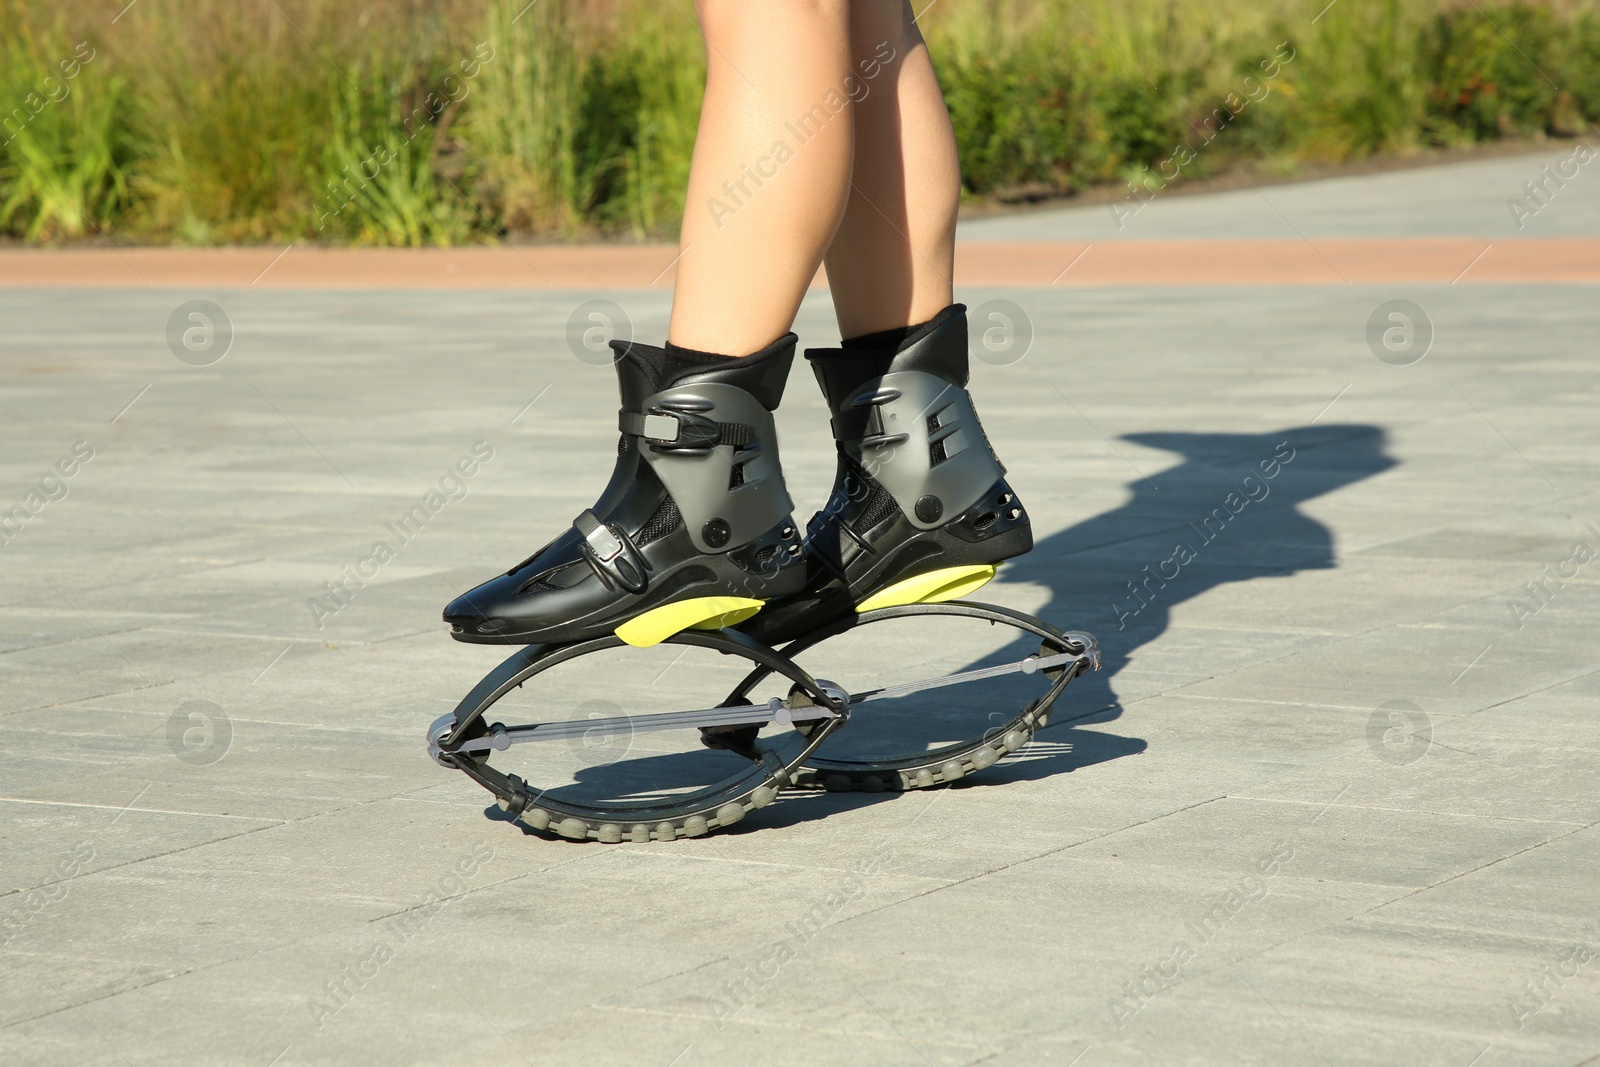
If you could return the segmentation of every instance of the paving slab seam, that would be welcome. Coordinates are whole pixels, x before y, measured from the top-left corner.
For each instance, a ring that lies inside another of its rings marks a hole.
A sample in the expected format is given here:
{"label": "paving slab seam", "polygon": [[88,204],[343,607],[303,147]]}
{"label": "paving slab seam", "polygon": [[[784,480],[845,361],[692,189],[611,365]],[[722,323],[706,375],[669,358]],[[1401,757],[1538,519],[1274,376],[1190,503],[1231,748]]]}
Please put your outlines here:
{"label": "paving slab seam", "polygon": [[[1299,654],[1299,649],[1274,658],[1255,662],[1229,671],[1199,679],[1183,682],[1170,689],[1140,697],[1132,701],[1122,703],[1122,707],[1127,708],[1146,700],[1162,697],[1183,695],[1181,690],[1219,678],[1224,678],[1239,671],[1280,662]],[[1594,673],[1595,668],[1588,667],[1576,674],[1551,682],[1537,684],[1534,688],[1501,700],[1497,704],[1519,699]],[[1372,635],[1396,627],[1394,622],[1367,630],[1342,635],[1322,646],[1311,646],[1315,649],[1334,646],[1344,641]],[[1053,719],[1052,726],[1076,720],[1076,719]],[[1480,708],[1473,711],[1459,714],[1472,714],[1488,708]],[[1206,699],[1198,696],[1193,699]]]}
{"label": "paving slab seam", "polygon": [[[1259,787],[1281,781],[1292,775],[1300,774],[1317,767],[1336,762],[1372,747],[1368,745],[1356,747],[1355,743],[1351,749],[1343,751],[1318,759],[1299,764],[1290,765],[1286,767],[1283,773],[1270,777],[1263,781],[1254,783],[1253,787]],[[1124,713],[1145,701],[1179,695],[1171,692],[1165,692],[1135,699],[1121,704]],[[1074,719],[1067,719],[1059,718],[1054,720],[1046,730],[1066,725],[1071,722],[1080,720],[1094,714],[1094,712],[1087,712]],[[1241,794],[1226,793],[1212,800],[1233,799],[1256,800],[1257,798]],[[1526,820],[1530,822],[1547,822],[1562,825],[1572,825],[1581,830],[1584,826],[1557,820]],[[1422,813],[1415,809],[1391,809],[1411,814]],[[1184,699],[1213,699],[1221,701],[1230,698],[1221,698],[1187,697]],[[1280,801],[1286,803],[1303,803],[1312,804],[1316,802]],[[1468,714],[1475,714],[1476,712],[1462,714],[1458,716],[1463,718]],[[1479,816],[1479,818],[1493,818],[1488,816]],[[1352,807],[1361,807],[1358,805],[1348,805]],[[1363,708],[1349,710],[1367,710]],[[1043,735],[1045,729],[1038,732]],[[1099,838],[1091,838],[1087,840],[1096,840]],[[1377,810],[1392,810],[1390,809],[1373,809]],[[1445,814],[1443,813],[1429,813],[1433,814]],[[1294,706],[1304,706],[1302,705],[1290,705]],[[1207,804],[1213,801],[1206,801]],[[1259,761],[1265,763],[1269,761]],[[1188,809],[1178,809],[1179,811]],[[1147,821],[1157,821],[1153,819]],[[1157,816],[1161,818],[1166,816]],[[1114,833],[1119,831],[1110,831]]]}
{"label": "paving slab seam", "polygon": [[[1388,539],[1370,542],[1350,551],[1352,556],[1449,530],[1461,525],[1461,519],[1453,519],[1432,527],[1409,531]],[[1473,510],[1474,520],[1479,522],[1518,517],[1528,509],[1524,505],[1516,508]],[[1559,504],[1567,501],[1578,500],[1590,495],[1591,490],[1579,490],[1562,497],[1555,498],[1545,504]]]}
{"label": "paving slab seam", "polygon": [[0,803],[14,803],[102,810],[130,811],[138,813],[164,814],[210,818],[241,819],[258,822],[267,822],[285,825],[291,820],[239,815],[227,813],[211,813],[177,810],[134,807],[119,807],[115,805],[63,800],[56,800],[9,795],[0,795]]}
{"label": "paving slab seam", "polygon": [[[308,647],[329,644],[327,637],[294,637],[288,634],[250,634],[235,632],[207,630],[185,630],[158,625],[127,632],[170,634],[174,636],[194,636],[212,638],[228,637],[275,642],[289,641]],[[337,643],[340,648],[355,648],[374,647],[394,641],[429,635],[439,636],[443,634],[440,627],[430,626],[426,628],[361,639],[338,639]],[[285,603],[303,603],[305,597],[287,596],[255,605],[262,609]]]}
{"label": "paving slab seam", "polygon": [[[391,743],[396,751],[407,749],[421,751],[421,747],[412,736],[398,731],[391,736],[367,727],[338,726],[301,721],[268,719],[235,714],[229,716],[230,723],[277,727],[295,731],[325,735],[351,735],[366,747]],[[159,711],[112,707],[78,708],[76,702],[52,707],[133,717],[161,717],[164,721],[168,713]],[[223,675],[209,676],[217,679]],[[99,700],[108,698],[89,698]]]}
{"label": "paving slab seam", "polygon": [[1474,715],[1506,705],[1577,680],[1600,674],[1600,667],[1595,667],[1584,671],[1577,675],[1556,681],[1519,695],[1511,696],[1470,712],[1463,713],[1463,717]]}
{"label": "paving slab seam", "polygon": [[[161,859],[180,854],[201,845],[197,844],[161,853],[157,853],[117,863],[92,871],[76,875],[70,878],[6,892],[0,894],[0,900],[12,895],[31,892],[45,885],[61,884],[69,885],[73,882],[94,877],[130,866],[136,865],[150,860]],[[247,835],[250,831],[245,831],[239,834],[235,834],[205,842],[200,844],[212,844],[236,839]]]}
{"label": "paving slab seam", "polygon": [[[664,841],[653,841],[654,845],[666,845],[666,848],[630,848],[625,840],[615,851],[630,857],[649,857],[653,859],[669,859],[680,862],[705,862],[709,864],[727,864],[736,867],[769,867],[774,870],[829,870],[833,872],[850,872],[850,867],[834,867],[816,862],[807,862],[803,864],[780,864],[769,859],[742,859],[738,856],[700,856],[680,850],[676,851]],[[942,878],[931,878],[926,875],[901,875],[902,878],[916,878],[923,881],[939,881],[943,885],[947,885]],[[810,803],[811,798],[803,798],[796,795],[788,803]],[[821,793],[818,799],[828,794]]]}
{"label": "paving slab seam", "polygon": [[[0,1025],[0,1031],[11,1029],[24,1024],[41,1020],[65,1013],[79,1010],[83,1007],[104,1001],[112,1000],[118,997],[193,974],[211,970],[224,964],[214,963],[191,968],[168,975],[157,976],[145,981],[111,992],[79,1001],[69,1002],[64,1006],[8,1022]],[[70,999],[57,991],[63,1000]]]}
{"label": "paving slab seam", "polygon": [[[887,1041],[904,1040],[903,1036],[892,1029],[888,1032],[868,1030],[849,1030],[801,1025],[775,1018],[749,1019],[731,1017],[723,1021],[725,1025],[737,1025],[752,1029],[780,1029],[796,1033],[812,1033],[849,1038],[874,1037]],[[590,1002],[586,1007],[612,1011],[619,1011],[642,1015],[668,1017],[680,1022],[702,1019],[698,1016],[687,1016],[682,1012],[628,1005],[610,1004],[603,1002]],[[990,1046],[968,1041],[941,1038],[924,1042],[924,1044],[954,1047],[986,1052],[990,1052]],[[709,1025],[715,1021],[712,1017],[704,1017],[704,1024]]]}
{"label": "paving slab seam", "polygon": [[[1410,893],[1400,893],[1390,899],[1335,920],[1296,933],[1279,941],[1269,944],[1208,968],[1196,971],[1193,980],[1201,980],[1224,974],[1281,948],[1341,926],[1370,912],[1407,898],[1432,887],[1428,886]],[[1371,886],[1380,889],[1402,889],[1407,888],[1388,884],[1326,879],[1299,879],[1305,881]],[[1035,1041],[1039,1037],[1048,1037],[1058,1034],[1079,1032],[1074,1024],[1069,1023],[1056,1030],[1046,1032],[1029,1039]]]}
{"label": "paving slab seam", "polygon": [[[166,681],[149,683],[104,692],[65,703],[49,704],[40,704],[16,708],[0,713],[6,716],[32,711],[47,710],[69,706],[88,699],[103,699],[121,696],[131,693],[163,688],[184,679],[175,678]],[[184,676],[186,677],[199,677],[202,675]]]}
{"label": "paving slab seam", "polygon": [[[288,720],[284,721],[235,714],[229,716],[230,723],[277,727],[295,731],[328,735],[351,735],[364,746],[392,742],[397,750],[403,748],[420,749],[415,740],[399,732],[389,735],[367,728]],[[113,706],[81,706],[90,702],[114,699],[117,694],[110,697],[92,697],[63,704],[23,710],[66,710],[76,712],[90,712],[134,718],[145,717],[159,717],[166,720],[168,712]],[[0,794],[0,800],[11,799],[6,794]],[[206,677],[219,678],[225,675],[213,675]],[[42,803],[54,803],[50,801],[38,801]]]}
{"label": "paving slab seam", "polygon": [[[1416,893],[1403,894],[1338,920],[1324,924],[1258,950],[1250,952],[1229,962],[1220,964],[1215,969],[1199,972],[1198,977],[1219,974],[1256,959],[1274,950],[1343,925],[1379,909],[1390,906]],[[1451,929],[1447,927],[1430,927],[1419,924],[1396,924],[1390,924],[1418,930]],[[1546,940],[1517,934],[1519,939],[1531,941]],[[1374,883],[1353,882],[1348,884],[1369,885]],[[1387,888],[1381,882],[1376,888]],[[1423,892],[1431,886],[1414,892]],[[1483,931],[1468,931],[1478,933]]]}
{"label": "paving slab seam", "polygon": [[[466,794],[467,785],[457,782],[435,784],[416,787],[409,792],[397,795],[391,799],[400,802],[422,804],[434,807],[449,808],[460,811],[462,802],[459,796],[436,800],[418,795],[429,791],[457,789]],[[475,800],[479,794],[471,794]]]}
{"label": "paving slab seam", "polygon": [[[270,824],[246,832],[251,833],[287,826],[297,827],[301,824],[317,819],[399,799],[409,792],[415,791],[417,787],[412,786],[400,792],[358,800],[287,819],[276,816],[258,816],[179,811],[164,812],[170,814],[203,817],[236,818]],[[41,805],[68,806],[99,808],[110,808],[105,806],[39,798],[7,797],[0,795],[0,801],[10,800]],[[188,847],[201,848],[214,842],[200,842]]]}
{"label": "paving slab seam", "polygon": [[[117,998],[126,994],[149,988],[171,981],[252,959],[268,953],[277,952],[296,946],[317,937],[324,937],[337,930],[346,929],[355,930],[366,924],[376,920],[364,920],[360,923],[349,923],[339,927],[321,931],[307,936],[264,947],[244,954],[214,961],[205,965],[186,969],[172,974],[153,977],[151,980],[88,999],[71,1003],[61,1008],[55,1009],[0,1025],[0,1030],[9,1029],[27,1022],[35,1021],[77,1009],[83,1006]],[[530,875],[524,874],[514,876],[470,890],[456,896],[464,897],[480,891],[509,883]],[[127,866],[168,855],[173,853],[166,853],[159,856],[152,856],[130,861],[117,866]],[[590,857],[579,857],[558,866],[566,866]],[[392,914],[397,916],[417,909],[409,908]],[[557,869],[550,867],[534,873]],[[117,869],[108,867],[107,871]],[[102,872],[90,872],[96,874]]]}
{"label": "paving slab seam", "polygon": [[[1420,932],[1446,931],[1480,937],[1491,937],[1518,943],[1559,945],[1572,943],[1570,938],[1529,933],[1506,933],[1499,931],[1487,931],[1480,928],[1454,926],[1447,923],[1425,923],[1386,919],[1375,917],[1362,924],[1367,927]],[[1586,928],[1590,937],[1600,932],[1600,926],[1591,923]]]}
{"label": "paving slab seam", "polygon": [[[588,856],[578,856],[563,862],[542,868],[538,871],[512,875],[495,882],[490,882],[455,895],[421,903],[416,905],[363,920],[359,924],[351,923],[349,929],[358,929],[362,926],[418,911],[425,907],[431,907],[454,900],[462,899],[483,891],[504,886],[534,875],[544,875],[550,872],[580,863],[594,857]],[[315,936],[326,936],[326,931]],[[596,853],[597,857],[606,853]],[[274,950],[285,946],[276,946]]]}
{"label": "paving slab seam", "polygon": [[1421,808],[1392,807],[1381,805],[1338,803],[1324,803],[1317,801],[1306,801],[1274,797],[1258,797],[1245,794],[1228,794],[1225,799],[1245,801],[1253,803],[1270,803],[1311,807],[1322,804],[1322,810],[1338,809],[1391,812],[1405,814],[1423,814],[1444,818],[1463,818],[1543,825],[1568,826],[1578,829],[1585,829],[1589,824],[1561,819],[1532,819],[1461,812],[1444,812]]}
{"label": "paving slab seam", "polygon": [[[1355,705],[1342,704],[1323,699],[1311,700],[1280,700],[1227,695],[1195,694],[1172,692],[1165,692],[1157,695],[1163,699],[1173,699],[1186,701],[1283,707],[1302,709],[1310,708],[1367,713],[1374,709],[1365,704]],[[1476,712],[1429,712],[1433,716],[1463,717]],[[1140,696],[1133,703],[1153,698]]]}
{"label": "paving slab seam", "polygon": [[[1405,899],[1483,870],[1509,859],[1511,859],[1549,844],[1600,825],[1600,820],[1579,826],[1567,832],[1504,855],[1470,870],[1459,872],[1430,885],[1419,888],[1396,899]],[[1357,916],[1376,909],[1370,908],[1356,914]]]}
{"label": "paving slab seam", "polygon": [[953,880],[949,882],[870,909],[865,910],[840,919],[833,925],[840,925],[952,888],[1068,851],[1086,844],[1102,840],[1120,833],[1156,822],[1227,798],[1225,794],[1205,799],[1090,837]]}
{"label": "paving slab seam", "polygon": [[[215,638],[227,638],[256,641],[285,642],[310,647],[324,645],[328,640],[324,637],[303,637],[287,634],[261,634],[221,630],[192,630],[160,623],[149,626],[142,627],[130,632],[176,636]],[[418,633],[439,633],[435,628]],[[263,604],[259,607],[270,607],[270,604]]]}

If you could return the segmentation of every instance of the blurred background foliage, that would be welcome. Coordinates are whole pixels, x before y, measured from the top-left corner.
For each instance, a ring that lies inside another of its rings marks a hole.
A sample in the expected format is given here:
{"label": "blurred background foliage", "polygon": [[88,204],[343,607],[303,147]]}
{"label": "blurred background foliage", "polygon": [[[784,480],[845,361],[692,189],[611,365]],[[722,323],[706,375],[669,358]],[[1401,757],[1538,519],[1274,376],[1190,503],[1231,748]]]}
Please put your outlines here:
{"label": "blurred background foliage", "polygon": [[[680,214],[704,78],[703,46],[686,3],[630,0],[312,0],[142,0],[113,20],[99,0],[0,0],[0,233],[42,244],[113,233],[131,241],[212,244],[292,240],[419,246],[491,240],[502,231],[556,238],[672,237]],[[1296,166],[1522,137],[1593,137],[1600,109],[1600,0],[1339,0],[1323,10],[1324,0],[939,0],[922,19],[960,142],[966,196],[979,201],[1058,196],[1105,183],[1155,183],[1211,175],[1245,160],[1290,173]]]}

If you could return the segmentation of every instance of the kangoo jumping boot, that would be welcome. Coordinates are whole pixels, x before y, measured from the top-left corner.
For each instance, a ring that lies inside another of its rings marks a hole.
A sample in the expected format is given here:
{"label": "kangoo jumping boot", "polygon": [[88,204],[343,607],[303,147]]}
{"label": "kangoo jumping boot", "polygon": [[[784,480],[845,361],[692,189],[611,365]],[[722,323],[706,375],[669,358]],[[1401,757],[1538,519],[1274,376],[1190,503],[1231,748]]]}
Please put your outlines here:
{"label": "kangoo jumping boot", "polygon": [[773,598],[802,590],[806,566],[780,466],[773,416],[781,398],[797,340],[792,332],[754,355],[741,358],[613,341],[621,398],[619,452],[611,479],[597,502],[574,519],[573,526],[521,564],[451,602],[443,613],[455,639],[472,643],[521,644],[576,641],[615,632],[627,644],[649,647],[686,628],[717,628],[746,620]]}
{"label": "kangoo jumping boot", "polygon": [[956,303],[920,326],[852,339],[840,349],[806,350],[829,407],[838,456],[836,482],[826,506],[809,522],[805,542],[808,573],[804,591],[771,606],[739,628],[773,646],[852,613],[888,606],[953,599],[977,589],[995,575],[996,564],[1029,551],[1033,543],[1029,517],[1010,486],[980,424],[966,388],[969,375],[966,308]]}

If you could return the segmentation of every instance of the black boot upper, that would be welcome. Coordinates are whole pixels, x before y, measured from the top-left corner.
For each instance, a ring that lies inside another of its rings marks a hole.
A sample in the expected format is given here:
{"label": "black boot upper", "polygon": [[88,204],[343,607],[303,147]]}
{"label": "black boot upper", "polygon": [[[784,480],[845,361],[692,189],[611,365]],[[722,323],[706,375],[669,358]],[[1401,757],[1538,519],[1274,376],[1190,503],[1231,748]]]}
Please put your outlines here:
{"label": "black boot upper", "polygon": [[618,419],[622,434],[612,475],[599,499],[554,540],[514,568],[456,599],[443,612],[457,640],[486,643],[526,643],[576,640],[599,635],[652,608],[691,597],[730,595],[762,600],[796,591],[803,582],[803,562],[778,459],[772,415],[781,398],[797,339],[791,333],[760,352],[741,359],[614,341],[621,406]]}
{"label": "black boot upper", "polygon": [[838,454],[836,481],[828,502],[809,522],[806,537],[808,571],[805,591],[766,609],[740,628],[774,644],[844,616],[872,594],[900,580],[940,568],[1001,562],[1032,548],[1031,527],[981,427],[966,388],[969,372],[965,307],[957,303],[902,337],[889,338],[894,348],[811,349],[806,352],[827,401]]}

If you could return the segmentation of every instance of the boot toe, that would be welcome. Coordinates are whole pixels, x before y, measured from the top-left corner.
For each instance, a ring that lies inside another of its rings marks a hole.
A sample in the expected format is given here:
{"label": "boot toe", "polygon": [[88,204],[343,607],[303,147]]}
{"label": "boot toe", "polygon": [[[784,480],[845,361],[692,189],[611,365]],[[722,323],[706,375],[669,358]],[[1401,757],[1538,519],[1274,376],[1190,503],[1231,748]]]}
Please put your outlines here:
{"label": "boot toe", "polygon": [[451,636],[461,641],[498,643],[515,641],[522,637],[533,635],[549,625],[547,598],[522,593],[527,581],[526,575],[503,574],[478,586],[450,602],[443,611],[443,620],[451,625]]}

